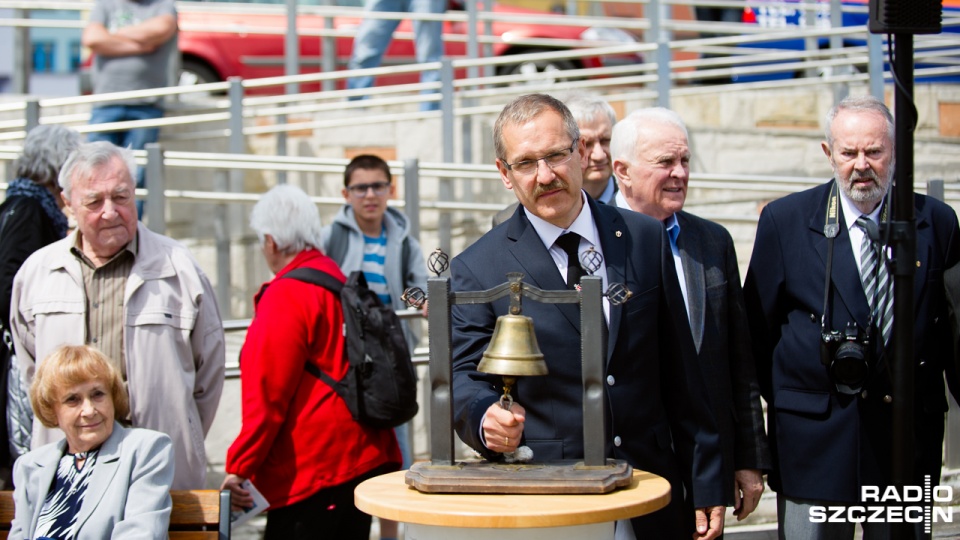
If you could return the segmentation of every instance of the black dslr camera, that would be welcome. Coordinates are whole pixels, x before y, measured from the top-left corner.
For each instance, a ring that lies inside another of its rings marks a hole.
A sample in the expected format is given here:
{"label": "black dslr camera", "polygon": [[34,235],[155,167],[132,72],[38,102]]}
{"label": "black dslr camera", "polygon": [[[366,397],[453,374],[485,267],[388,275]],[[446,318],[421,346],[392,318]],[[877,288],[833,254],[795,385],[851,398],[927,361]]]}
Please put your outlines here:
{"label": "black dslr camera", "polygon": [[870,331],[862,332],[854,322],[849,322],[843,332],[823,329],[821,333],[820,355],[822,364],[828,368],[829,375],[834,382],[839,393],[851,395],[860,393],[870,373],[872,365],[872,354]]}

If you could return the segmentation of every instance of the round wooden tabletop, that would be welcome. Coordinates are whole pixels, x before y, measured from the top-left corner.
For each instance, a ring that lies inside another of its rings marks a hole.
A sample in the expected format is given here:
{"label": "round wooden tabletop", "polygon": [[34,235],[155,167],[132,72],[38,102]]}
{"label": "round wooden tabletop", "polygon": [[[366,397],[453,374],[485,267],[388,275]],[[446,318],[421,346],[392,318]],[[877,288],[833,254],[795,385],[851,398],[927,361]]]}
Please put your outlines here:
{"label": "round wooden tabletop", "polygon": [[405,470],[378,476],[362,483],[355,489],[355,504],[361,511],[380,518],[402,522],[444,527],[473,528],[513,528],[558,527],[592,524],[626,519],[650,513],[665,507],[670,502],[670,486],[666,480],[653,474],[635,470],[631,485],[605,494],[573,495],[553,494],[545,495],[523,494],[426,494],[406,485],[404,480]]}

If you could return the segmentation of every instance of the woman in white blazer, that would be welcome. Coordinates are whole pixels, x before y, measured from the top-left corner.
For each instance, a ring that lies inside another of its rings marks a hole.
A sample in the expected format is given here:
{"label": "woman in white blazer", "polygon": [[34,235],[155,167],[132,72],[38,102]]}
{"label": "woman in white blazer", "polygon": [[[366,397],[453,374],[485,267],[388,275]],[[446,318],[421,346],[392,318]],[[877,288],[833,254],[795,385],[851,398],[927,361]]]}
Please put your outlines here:
{"label": "woman in white blazer", "polygon": [[115,538],[130,539],[166,539],[172,503],[169,492],[175,470],[171,439],[165,434],[143,429],[125,428],[115,421],[128,417],[128,398],[118,371],[106,356],[90,346],[63,346],[40,363],[30,390],[31,401],[36,417],[47,427],[60,427],[66,438],[34,450],[19,458],[14,466],[15,498],[16,507],[9,538],[17,540],[44,538],[75,540]]}

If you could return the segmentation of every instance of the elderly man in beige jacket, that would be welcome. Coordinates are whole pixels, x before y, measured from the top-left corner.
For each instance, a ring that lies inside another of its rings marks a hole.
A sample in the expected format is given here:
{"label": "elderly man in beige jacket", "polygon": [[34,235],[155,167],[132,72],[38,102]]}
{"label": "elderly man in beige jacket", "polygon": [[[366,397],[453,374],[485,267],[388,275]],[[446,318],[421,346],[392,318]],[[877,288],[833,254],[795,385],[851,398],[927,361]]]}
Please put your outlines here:
{"label": "elderly man in beige jacket", "polygon": [[[225,353],[223,327],[210,282],[185,247],[138,224],[134,198],[134,164],[132,152],[104,141],[81,145],[65,163],[59,178],[63,199],[77,220],[77,231],[29,256],[14,279],[11,307],[11,326],[16,355],[26,384],[31,380],[37,363],[62,344],[90,344],[102,350],[118,367],[129,389],[131,425],[167,433],[173,441],[176,462],[173,489],[205,488],[206,459],[203,441],[212,424],[223,386]],[[48,430],[35,421],[31,445],[34,449],[63,436],[58,430]]]}

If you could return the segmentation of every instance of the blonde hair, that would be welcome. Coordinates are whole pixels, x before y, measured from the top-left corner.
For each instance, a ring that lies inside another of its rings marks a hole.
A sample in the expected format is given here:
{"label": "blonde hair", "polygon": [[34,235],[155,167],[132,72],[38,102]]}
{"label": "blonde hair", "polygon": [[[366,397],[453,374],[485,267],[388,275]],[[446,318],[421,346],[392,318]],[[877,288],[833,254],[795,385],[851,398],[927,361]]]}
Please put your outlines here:
{"label": "blonde hair", "polygon": [[56,350],[39,363],[30,390],[30,400],[35,415],[42,425],[49,428],[58,427],[55,405],[59,400],[63,391],[67,388],[92,381],[99,381],[106,385],[113,402],[116,420],[125,419],[129,413],[129,404],[127,392],[119,373],[107,356],[95,348],[85,345],[64,345]]}

